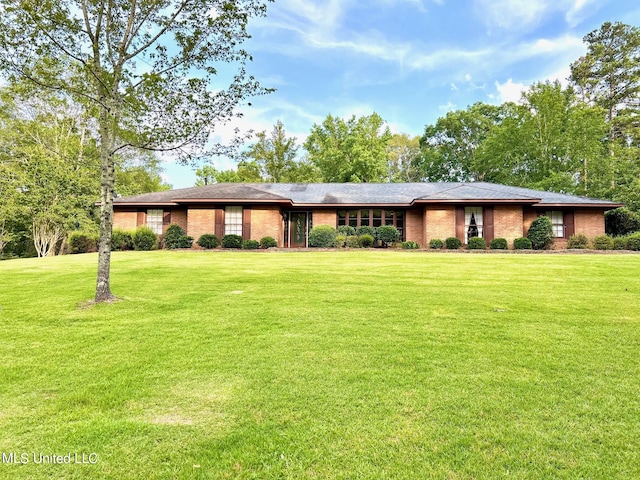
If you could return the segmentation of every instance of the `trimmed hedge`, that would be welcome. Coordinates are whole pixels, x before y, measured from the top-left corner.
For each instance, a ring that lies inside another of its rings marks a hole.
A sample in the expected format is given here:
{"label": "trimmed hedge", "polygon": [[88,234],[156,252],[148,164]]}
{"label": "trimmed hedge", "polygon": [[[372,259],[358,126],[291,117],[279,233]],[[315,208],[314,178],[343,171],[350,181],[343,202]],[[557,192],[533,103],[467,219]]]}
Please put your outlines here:
{"label": "trimmed hedge", "polygon": [[356,229],[353,227],[349,225],[342,225],[337,228],[337,230],[338,234],[346,236],[351,236],[356,234]]}
{"label": "trimmed hedge", "polygon": [[149,227],[145,226],[141,226],[136,229],[133,235],[133,239],[134,249],[140,251],[148,251],[157,248],[158,240],[157,236]]}
{"label": "trimmed hedge", "polygon": [[204,234],[199,237],[196,243],[201,247],[208,249],[214,249],[218,247],[220,243],[218,237],[214,234]]}
{"label": "trimmed hedge", "polygon": [[347,248],[360,248],[359,241],[359,237],[355,235],[351,235],[346,237],[346,241],[345,243]]}
{"label": "trimmed hedge", "polygon": [[640,251],[640,233],[636,233],[636,234],[629,235],[627,238],[627,249],[629,250],[636,251]]}
{"label": "trimmed hedge", "polygon": [[614,237],[613,240],[613,249],[616,250],[625,250],[627,249],[627,245],[628,239],[625,237]]}
{"label": "trimmed hedge", "polygon": [[93,252],[97,251],[98,235],[91,233],[78,231],[80,232],[72,232],[68,239],[69,252],[73,254],[77,254]]}
{"label": "trimmed hedge", "polygon": [[334,247],[336,243],[337,230],[329,225],[319,225],[312,228],[309,234],[309,247],[327,248]]}
{"label": "trimmed hedge", "polygon": [[454,237],[448,237],[445,241],[446,248],[452,250],[461,248],[462,244],[462,243],[458,238]]}
{"label": "trimmed hedge", "polygon": [[468,249],[471,250],[485,250],[486,248],[486,243],[484,238],[480,237],[473,237],[468,239]]}
{"label": "trimmed hedge", "polygon": [[111,249],[124,251],[125,250],[133,250],[134,248],[133,236],[135,232],[132,232],[119,229],[114,229],[112,233],[111,244]]}
{"label": "trimmed hedge", "polygon": [[345,244],[347,236],[339,233],[338,234],[336,237],[336,247],[341,248],[345,247]]}
{"label": "trimmed hedge", "polygon": [[589,246],[589,241],[585,234],[575,234],[570,236],[567,242],[567,249],[587,249]]}
{"label": "trimmed hedge", "polygon": [[493,250],[507,250],[508,248],[508,243],[506,239],[504,238],[495,238],[491,240],[490,244],[490,248]]}
{"label": "trimmed hedge", "polygon": [[260,246],[265,249],[277,247],[277,242],[273,237],[269,236],[265,236],[260,239]]}
{"label": "trimmed hedge", "polygon": [[444,243],[442,240],[438,239],[431,239],[429,243],[429,248],[434,249],[442,249],[443,245],[444,247]]}
{"label": "trimmed hedge", "polygon": [[256,240],[247,239],[249,240],[245,240],[242,244],[242,249],[254,250],[260,248],[260,242]]}
{"label": "trimmed hedge", "polygon": [[366,234],[359,236],[359,240],[358,241],[359,245],[363,248],[369,248],[373,246],[375,240],[373,236]]}
{"label": "trimmed hedge", "polygon": [[593,245],[594,249],[599,250],[613,250],[614,246],[614,240],[610,237],[606,235],[602,235],[594,238],[593,241]]}
{"label": "trimmed hedge", "polygon": [[554,242],[553,226],[550,218],[544,215],[534,219],[528,231],[527,238],[531,241],[533,249],[539,250],[546,249],[550,249]]}
{"label": "trimmed hedge", "polygon": [[223,236],[221,244],[223,248],[238,249],[242,248],[242,243],[243,243],[241,235],[232,234],[228,234]]}
{"label": "trimmed hedge", "polygon": [[376,230],[374,227],[368,226],[360,226],[356,228],[356,235],[360,236],[363,235],[369,235],[375,238],[376,236]]}
{"label": "trimmed hedge", "polygon": [[533,248],[532,243],[529,239],[524,237],[519,237],[521,238],[516,238],[514,241],[514,249],[519,250],[530,250]]}

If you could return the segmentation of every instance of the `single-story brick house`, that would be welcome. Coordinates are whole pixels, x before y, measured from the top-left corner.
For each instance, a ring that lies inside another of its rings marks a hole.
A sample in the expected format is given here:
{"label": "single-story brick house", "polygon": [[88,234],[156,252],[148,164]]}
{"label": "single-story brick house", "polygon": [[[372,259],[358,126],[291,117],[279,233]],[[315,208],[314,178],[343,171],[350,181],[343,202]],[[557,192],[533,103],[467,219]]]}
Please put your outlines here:
{"label": "single-story brick house", "polygon": [[552,220],[557,245],[561,248],[573,233],[582,233],[590,237],[604,234],[604,211],[621,206],[615,202],[488,183],[343,183],[286,184],[282,183],[224,183],[123,197],[114,199],[114,228],[132,229],[145,224],[161,235],[171,223],[179,224],[194,239],[205,233],[214,233],[220,238],[226,234],[239,234],[245,239],[260,239],[265,236],[273,237],[280,247],[307,247],[309,229],[314,225],[396,226],[403,241],[413,240],[423,247],[433,238],[457,237],[466,244],[468,228],[473,222],[487,242],[494,238],[506,238],[511,244],[515,238],[526,236],[530,224],[537,216],[546,214]]}

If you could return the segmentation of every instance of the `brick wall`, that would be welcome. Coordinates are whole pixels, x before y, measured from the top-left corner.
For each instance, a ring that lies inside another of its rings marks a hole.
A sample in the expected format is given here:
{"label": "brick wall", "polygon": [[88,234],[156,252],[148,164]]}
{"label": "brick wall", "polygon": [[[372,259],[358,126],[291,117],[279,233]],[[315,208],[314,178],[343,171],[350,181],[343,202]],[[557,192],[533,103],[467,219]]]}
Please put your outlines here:
{"label": "brick wall", "polygon": [[337,228],[337,210],[315,210],[312,212],[313,226],[322,225],[328,225]]}
{"label": "brick wall", "polygon": [[421,248],[424,247],[425,238],[424,233],[424,210],[406,210],[405,227],[405,240],[417,242]]}
{"label": "brick wall", "polygon": [[[188,229],[187,220],[187,209],[171,209],[171,223],[179,225],[186,233]],[[194,242],[197,241],[197,238],[194,238]]]}
{"label": "brick wall", "polygon": [[494,206],[494,238],[505,238],[512,249],[513,240],[517,238],[523,237],[525,233],[524,228],[524,218],[522,206]]}
{"label": "brick wall", "polygon": [[523,234],[522,236],[526,237],[530,226],[533,221],[537,218],[538,214],[535,210],[530,209],[526,208],[528,209],[524,209],[523,216]]}
{"label": "brick wall", "polygon": [[437,239],[444,240],[449,237],[455,237],[456,233],[455,228],[455,207],[451,206],[444,206],[440,207],[425,207],[425,248],[431,239]]}
{"label": "brick wall", "polygon": [[283,246],[282,231],[282,218],[279,207],[253,207],[251,213],[251,235],[252,239],[259,240],[266,236],[271,236],[277,241],[279,247]]}
{"label": "brick wall", "polygon": [[137,227],[137,211],[115,211],[113,219],[113,228],[125,230],[135,230]]}
{"label": "brick wall", "polygon": [[194,241],[194,245],[200,236],[206,233],[213,234],[215,227],[215,209],[209,208],[189,208],[186,213],[187,219],[187,235],[193,237]]}
{"label": "brick wall", "polygon": [[603,211],[594,210],[574,210],[574,216],[575,234],[583,234],[590,238],[605,234],[605,225]]}

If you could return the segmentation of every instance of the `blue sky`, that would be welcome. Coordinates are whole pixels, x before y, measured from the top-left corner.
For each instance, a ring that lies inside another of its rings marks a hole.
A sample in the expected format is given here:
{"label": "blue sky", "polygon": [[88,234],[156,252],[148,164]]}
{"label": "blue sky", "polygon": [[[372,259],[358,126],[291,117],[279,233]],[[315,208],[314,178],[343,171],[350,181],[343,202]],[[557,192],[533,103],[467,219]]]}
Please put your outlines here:
{"label": "blue sky", "polygon": [[[564,82],[569,74],[569,64],[587,51],[581,38],[608,20],[640,26],[640,5],[633,1],[615,0],[277,0],[269,5],[268,16],[250,23],[251,40],[245,46],[255,59],[248,67],[264,86],[277,88],[275,93],[250,100],[253,106],[243,108],[244,117],[235,125],[244,130],[270,131],[278,119],[282,121],[288,134],[302,142],[315,123],[320,123],[329,114],[342,117],[368,115],[375,111],[387,122],[392,132],[421,135],[425,127],[452,110],[463,109],[476,102],[499,103],[518,100],[523,89],[538,81],[559,79]],[[192,186],[195,181],[194,168],[167,162],[164,166],[166,180],[176,188]],[[235,164],[228,159],[212,158],[214,166],[220,169],[234,168]],[[233,126],[215,129],[218,138],[228,139]]]}

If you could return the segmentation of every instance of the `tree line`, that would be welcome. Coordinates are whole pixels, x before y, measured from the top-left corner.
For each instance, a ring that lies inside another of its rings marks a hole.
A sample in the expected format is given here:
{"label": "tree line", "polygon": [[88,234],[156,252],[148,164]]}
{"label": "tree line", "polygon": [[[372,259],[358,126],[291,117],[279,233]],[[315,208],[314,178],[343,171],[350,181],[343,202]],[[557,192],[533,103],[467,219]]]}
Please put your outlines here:
{"label": "tree line", "polygon": [[620,201],[635,210],[640,210],[640,32],[638,28],[620,23],[607,23],[584,37],[588,53],[571,64],[569,83],[565,88],[557,81],[535,83],[523,94],[520,103],[508,102],[498,105],[476,103],[463,110],[452,111],[426,127],[422,137],[391,133],[377,112],[365,117],[343,119],[328,115],[321,124],[315,124],[303,145],[298,145],[295,138],[287,136],[282,122],[278,121],[271,132],[261,131],[242,155],[235,170],[217,170],[209,165],[197,170],[198,185],[210,182],[366,182],[484,181]]}

